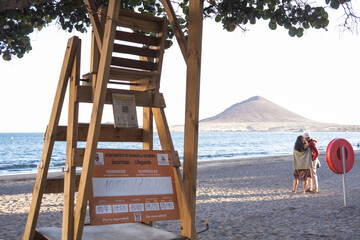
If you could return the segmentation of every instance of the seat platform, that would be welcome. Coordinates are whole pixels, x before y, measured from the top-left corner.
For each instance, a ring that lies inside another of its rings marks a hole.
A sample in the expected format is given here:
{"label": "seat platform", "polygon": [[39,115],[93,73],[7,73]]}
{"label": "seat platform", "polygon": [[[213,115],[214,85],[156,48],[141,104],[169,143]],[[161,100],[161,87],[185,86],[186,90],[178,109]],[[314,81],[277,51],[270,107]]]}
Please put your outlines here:
{"label": "seat platform", "polygon": [[[81,239],[92,240],[104,239],[111,240],[150,240],[165,240],[182,239],[174,233],[169,232],[159,229],[154,228],[141,223],[125,223],[123,224],[102,225],[94,226],[84,226],[83,234]],[[37,229],[37,232],[41,234],[46,239],[57,240],[61,240],[62,229],[57,227],[42,227]]]}

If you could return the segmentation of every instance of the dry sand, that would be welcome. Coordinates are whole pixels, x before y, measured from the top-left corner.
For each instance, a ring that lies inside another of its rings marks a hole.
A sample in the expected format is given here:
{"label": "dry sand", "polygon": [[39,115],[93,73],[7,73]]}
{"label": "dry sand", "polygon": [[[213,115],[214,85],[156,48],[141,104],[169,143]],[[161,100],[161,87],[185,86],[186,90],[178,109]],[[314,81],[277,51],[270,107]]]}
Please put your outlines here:
{"label": "dry sand", "polygon": [[[203,221],[208,220],[210,229],[203,233],[199,234],[199,239],[360,239],[360,177],[359,154],[357,153],[353,169],[346,176],[347,198],[347,207],[344,207],[342,176],[334,173],[330,170],[325,162],[325,156],[321,155],[320,160],[323,166],[318,169],[319,187],[320,193],[316,194],[311,193],[303,194],[299,185],[297,194],[291,193],[293,178],[292,156],[259,158],[225,161],[207,162],[199,164],[198,169],[196,218],[197,231],[201,231],[205,226]],[[31,199],[31,194],[34,175],[19,176],[0,176],[0,239],[20,239],[24,230]],[[43,199],[37,227],[50,226],[61,226],[62,194],[45,194]],[[156,222],[153,226],[178,233],[180,226],[179,221],[167,221],[165,222]]]}

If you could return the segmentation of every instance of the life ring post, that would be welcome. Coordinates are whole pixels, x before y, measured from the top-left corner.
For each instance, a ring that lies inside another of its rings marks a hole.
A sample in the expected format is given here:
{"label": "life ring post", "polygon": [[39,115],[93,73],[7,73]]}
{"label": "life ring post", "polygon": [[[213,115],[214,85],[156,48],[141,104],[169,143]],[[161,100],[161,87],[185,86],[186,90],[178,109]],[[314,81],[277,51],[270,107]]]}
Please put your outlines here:
{"label": "life ring post", "polygon": [[342,159],[343,171],[342,175],[343,183],[343,187],[344,203],[344,207],[348,206],[347,205],[347,201],[346,186],[345,175],[346,171],[345,164],[345,147],[343,146],[341,147],[342,153]]}

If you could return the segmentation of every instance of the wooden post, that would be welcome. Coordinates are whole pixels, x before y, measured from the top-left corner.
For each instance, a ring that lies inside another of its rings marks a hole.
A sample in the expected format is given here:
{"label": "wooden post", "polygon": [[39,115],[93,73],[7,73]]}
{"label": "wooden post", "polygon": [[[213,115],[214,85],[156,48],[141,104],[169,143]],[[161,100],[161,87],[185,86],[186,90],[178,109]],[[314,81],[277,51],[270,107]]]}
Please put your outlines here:
{"label": "wooden post", "polygon": [[191,233],[191,239],[197,239],[195,224],[196,191],[197,167],[198,134],[199,110],[200,81],[201,63],[202,35],[203,11],[203,1],[199,0],[190,0],[189,11],[187,62],[186,100],[185,113],[184,145],[184,157],[183,172],[184,190],[187,194],[189,202],[189,206],[191,211],[191,220],[184,226],[183,233],[186,237]]}
{"label": "wooden post", "polygon": [[150,107],[143,107],[143,130],[144,134],[143,139],[143,149],[146,150],[153,150],[153,114]]}
{"label": "wooden post", "polygon": [[45,135],[45,140],[37,176],[34,185],[32,195],[32,199],[25,229],[23,236],[23,239],[33,239],[35,235],[35,230],[40,208],[42,198],[45,186],[52,153],[53,148],[54,144],[54,137],[56,134],[60,117],[65,95],[68,81],[72,69],[74,56],[77,47],[80,41],[77,37],[72,37],[68,42],[59,79],[54,101],[52,109],[48,126]]}
{"label": "wooden post", "polygon": [[77,147],[78,131],[78,120],[79,104],[77,101],[77,87],[79,86],[80,76],[81,43],[80,42],[76,52],[72,73],[70,78],[69,95],[68,123],[67,130],[67,137],[65,169],[64,184],[64,195],[63,212],[62,235],[62,240],[68,239],[72,239],[73,235],[74,202],[75,190],[76,167],[74,164],[74,153]]}
{"label": "wooden post", "polygon": [[[93,93],[95,92],[96,83],[96,79],[98,71],[99,64],[100,58],[100,51],[98,46],[102,46],[102,40],[103,34],[101,34],[101,38],[100,39],[96,39],[95,34],[96,36],[96,29],[98,28],[93,28],[91,47],[91,53],[90,72],[92,81],[92,85]],[[102,5],[99,9],[99,14],[98,14],[100,21],[101,28],[104,29],[105,25],[106,11],[106,7]],[[100,41],[100,43],[96,42]]]}
{"label": "wooden post", "polygon": [[103,25],[101,23],[98,17],[96,6],[95,7],[94,1],[89,0],[85,0],[85,3],[87,7],[89,15],[90,20],[92,24],[94,32],[93,33],[96,40],[96,44],[97,44],[99,49],[103,48],[102,47],[102,42],[104,31]]}
{"label": "wooden post", "polygon": [[100,132],[101,121],[104,105],[106,95],[107,85],[110,73],[110,67],[116,27],[116,24],[120,9],[120,1],[114,0],[110,0],[109,3],[102,47],[100,54],[101,54],[96,86],[94,94],[93,107],[87,138],[87,142],[84,155],[83,167],[79,185],[78,195],[76,205],[74,221],[74,239],[80,240],[82,236],[89,192],[96,152],[98,140]]}
{"label": "wooden post", "polygon": [[[189,222],[191,218],[191,214],[186,193],[184,190],[181,173],[179,167],[180,165],[178,158],[173,158],[174,164],[177,164],[174,167],[174,172],[175,188],[177,195],[179,209],[181,226],[186,226],[188,222]],[[165,150],[171,150],[173,154],[175,151],[171,137],[170,131],[167,122],[165,114],[164,109],[160,108],[153,108],[152,110],[153,112],[162,149]],[[188,232],[183,232],[181,236],[185,236],[191,238],[190,230],[188,231],[189,235],[183,235]]]}

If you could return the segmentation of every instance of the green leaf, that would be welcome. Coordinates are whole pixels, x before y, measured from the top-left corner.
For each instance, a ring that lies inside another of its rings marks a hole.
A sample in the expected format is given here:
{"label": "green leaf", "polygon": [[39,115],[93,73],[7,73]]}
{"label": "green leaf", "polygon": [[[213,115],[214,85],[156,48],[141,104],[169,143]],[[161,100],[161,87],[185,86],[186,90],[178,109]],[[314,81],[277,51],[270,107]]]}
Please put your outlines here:
{"label": "green leaf", "polygon": [[269,23],[269,27],[271,30],[275,30],[277,28],[277,24],[274,22],[270,21]]}
{"label": "green leaf", "polygon": [[303,22],[302,26],[306,29],[309,29],[310,27],[309,23],[307,22]]}
{"label": "green leaf", "polygon": [[297,31],[295,27],[291,27],[288,32],[291,37],[294,37],[295,36]]}
{"label": "green leaf", "polygon": [[222,16],[221,15],[217,15],[215,18],[216,23],[217,22],[220,22],[222,18]]}
{"label": "green leaf", "polygon": [[5,54],[4,53],[3,58],[5,61],[10,61],[11,59],[11,55],[7,54]]}
{"label": "green leaf", "polygon": [[339,8],[340,4],[338,0],[331,0],[330,5],[332,8],[337,9]]}
{"label": "green leaf", "polygon": [[250,24],[255,24],[256,22],[256,21],[255,17],[251,17],[253,18],[250,18]]}
{"label": "green leaf", "polygon": [[285,22],[284,26],[286,30],[287,29],[290,29],[292,26],[289,22]]}
{"label": "green leaf", "polygon": [[297,29],[297,31],[296,36],[300,38],[301,37],[303,36],[304,30],[303,28],[301,28]]}

